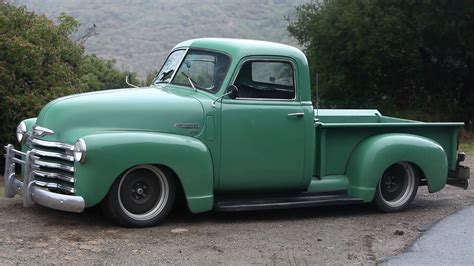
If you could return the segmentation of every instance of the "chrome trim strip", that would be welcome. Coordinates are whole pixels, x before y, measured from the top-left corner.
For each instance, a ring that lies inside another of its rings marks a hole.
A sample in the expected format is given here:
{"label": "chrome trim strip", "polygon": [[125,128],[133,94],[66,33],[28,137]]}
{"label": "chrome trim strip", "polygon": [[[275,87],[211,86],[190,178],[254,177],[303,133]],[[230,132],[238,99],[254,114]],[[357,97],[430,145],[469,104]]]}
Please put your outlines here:
{"label": "chrome trim strip", "polygon": [[67,144],[59,142],[45,141],[33,138],[28,141],[30,142],[37,145],[47,147],[59,148],[66,149],[72,151],[74,150],[74,145]]}
{"label": "chrome trim strip", "polygon": [[[173,73],[168,83],[169,83],[170,85],[173,80],[185,58],[190,48],[188,48],[190,47],[186,48],[184,53],[176,69]],[[175,51],[179,50],[180,49],[176,49]],[[173,51],[170,53],[171,54]]]}
{"label": "chrome trim strip", "polygon": [[12,159],[13,162],[18,163],[22,165],[26,164],[24,163],[26,162],[22,160],[14,157]]}
{"label": "chrome trim strip", "polygon": [[72,183],[75,183],[75,178],[63,174],[47,172],[42,171],[38,170],[33,170],[34,174],[45,178],[52,178],[61,180]]}
{"label": "chrome trim strip", "polygon": [[59,163],[47,162],[35,159],[32,163],[35,165],[42,167],[54,168],[63,170],[71,172],[73,172],[75,171],[74,167],[66,165],[64,165]]}
{"label": "chrome trim strip", "polygon": [[12,149],[11,151],[16,155],[21,156],[26,156],[26,153]]}
{"label": "chrome trim strip", "polygon": [[74,157],[72,155],[68,155],[60,153],[46,151],[35,149],[30,150],[36,155],[42,156],[49,157],[57,158],[67,160],[72,162],[74,161]]}
{"label": "chrome trim strip", "polygon": [[34,155],[29,151],[26,153],[25,162],[25,173],[23,179],[23,185],[22,189],[23,193],[23,206],[25,207],[29,207],[34,205],[34,203],[31,197],[32,195],[30,192],[32,185],[33,185],[34,175],[32,174],[33,168]]}
{"label": "chrome trim strip", "polygon": [[15,162],[12,161],[14,154],[20,152],[14,149],[13,145],[9,144],[6,148],[5,175],[4,173],[5,183],[5,197],[9,198],[13,197],[17,194],[23,195],[23,206],[30,206],[36,203],[43,206],[64,211],[75,212],[82,212],[85,208],[85,202],[83,198],[79,196],[67,195],[51,192],[40,188],[36,186],[32,179],[34,174],[33,167],[34,156],[31,152],[27,152],[25,158],[26,171],[24,179],[24,183],[16,178],[15,171]]}
{"label": "chrome trim strip", "polygon": [[[157,73],[157,74],[152,81],[152,85],[157,85],[161,83],[170,84],[176,73],[181,65],[181,64],[185,57],[189,49],[189,47],[185,48],[184,47],[180,47],[171,51],[167,56],[165,60]],[[173,73],[168,82],[164,82],[156,81],[156,80],[158,76],[161,72],[165,64],[168,60],[170,55],[179,50],[183,50],[184,52],[184,53],[181,59],[180,59],[176,69]]]}
{"label": "chrome trim strip", "polygon": [[70,187],[55,183],[39,181],[40,180],[33,180],[34,184],[38,186],[53,189],[59,189],[66,192],[73,194],[74,194],[75,191],[74,188]]}
{"label": "chrome trim strip", "polygon": [[[10,145],[4,146],[5,151],[8,151],[9,148],[11,150],[9,151],[15,155],[22,156],[26,156],[26,153],[19,151],[14,149],[13,145],[9,144]],[[7,157],[7,154],[3,155],[6,157]],[[11,145],[11,148],[8,147]]]}
{"label": "chrome trim strip", "polygon": [[5,147],[5,151],[6,149],[5,155],[6,159],[4,169],[5,167],[4,176],[4,194],[6,198],[12,198],[17,192],[15,184],[15,173],[14,175],[15,169],[15,164],[12,159],[13,157],[14,159],[14,152],[13,145],[9,144]]}
{"label": "chrome trim strip", "polygon": [[304,116],[304,112],[298,112],[296,113],[289,113],[288,116],[291,117],[302,117]]}

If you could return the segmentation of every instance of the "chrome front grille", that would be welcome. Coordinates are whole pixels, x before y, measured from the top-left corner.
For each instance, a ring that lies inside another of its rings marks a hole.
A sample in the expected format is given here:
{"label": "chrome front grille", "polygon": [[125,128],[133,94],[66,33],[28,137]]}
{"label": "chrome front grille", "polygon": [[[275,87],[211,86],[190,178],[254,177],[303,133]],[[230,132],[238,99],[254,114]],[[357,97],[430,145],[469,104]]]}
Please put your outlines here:
{"label": "chrome front grille", "polygon": [[64,194],[75,194],[74,185],[75,181],[74,174],[75,170],[74,168],[73,145],[66,144],[64,143],[40,140],[30,136],[27,140],[26,144],[30,151],[34,154],[34,159],[33,163],[34,167],[33,173],[34,177],[33,181],[36,186],[46,188],[53,192]]}

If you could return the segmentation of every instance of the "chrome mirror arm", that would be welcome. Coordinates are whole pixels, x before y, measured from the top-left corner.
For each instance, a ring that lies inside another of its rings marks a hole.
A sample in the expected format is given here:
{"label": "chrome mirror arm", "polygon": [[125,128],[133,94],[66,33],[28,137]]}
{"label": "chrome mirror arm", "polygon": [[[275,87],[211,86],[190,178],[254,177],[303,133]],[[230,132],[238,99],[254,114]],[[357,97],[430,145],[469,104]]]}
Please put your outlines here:
{"label": "chrome mirror arm", "polygon": [[220,100],[224,97],[232,93],[232,91],[229,91],[215,99],[212,103],[213,104],[211,104],[214,109],[216,106],[216,102]]}
{"label": "chrome mirror arm", "polygon": [[135,85],[130,83],[129,80],[129,76],[127,75],[125,79],[126,84],[132,87],[137,88],[139,87]]}

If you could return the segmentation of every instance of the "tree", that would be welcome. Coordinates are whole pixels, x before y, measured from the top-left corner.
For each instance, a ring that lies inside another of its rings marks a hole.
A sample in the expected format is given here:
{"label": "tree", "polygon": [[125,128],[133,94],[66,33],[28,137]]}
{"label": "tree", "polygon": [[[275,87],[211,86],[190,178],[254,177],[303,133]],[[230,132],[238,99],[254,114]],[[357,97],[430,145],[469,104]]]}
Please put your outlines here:
{"label": "tree", "polygon": [[[7,143],[15,143],[15,127],[23,119],[36,116],[44,105],[51,100],[65,95],[97,90],[126,87],[125,80],[126,73],[116,69],[113,61],[100,59],[94,55],[85,55],[83,47],[70,40],[69,35],[76,30],[79,24],[75,19],[64,14],[59,17],[57,24],[46,17],[29,12],[23,7],[15,7],[8,4],[0,4],[0,129],[0,145],[3,146]],[[138,83],[133,73],[131,82]]]}
{"label": "tree", "polygon": [[414,119],[435,120],[463,120],[469,128],[474,116],[474,2],[466,0],[432,0],[379,1],[373,0],[360,1],[344,0],[326,0],[313,2],[299,6],[295,11],[296,18],[288,27],[289,32],[304,47],[310,63],[313,74],[320,73],[321,90],[320,95],[322,106],[342,108],[378,108],[387,114],[407,116]]}

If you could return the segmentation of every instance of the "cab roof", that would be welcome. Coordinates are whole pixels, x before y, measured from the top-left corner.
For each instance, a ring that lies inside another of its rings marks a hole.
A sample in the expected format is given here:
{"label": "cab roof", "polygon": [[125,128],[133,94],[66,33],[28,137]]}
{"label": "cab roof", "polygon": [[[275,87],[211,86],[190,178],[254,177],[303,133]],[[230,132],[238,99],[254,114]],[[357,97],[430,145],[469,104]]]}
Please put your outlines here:
{"label": "cab roof", "polygon": [[172,49],[185,48],[190,48],[207,49],[219,51],[229,54],[235,59],[239,59],[248,56],[275,56],[290,57],[297,61],[306,62],[306,58],[302,51],[295,47],[283,44],[271,42],[254,40],[225,38],[201,38],[184,41],[178,44]]}

